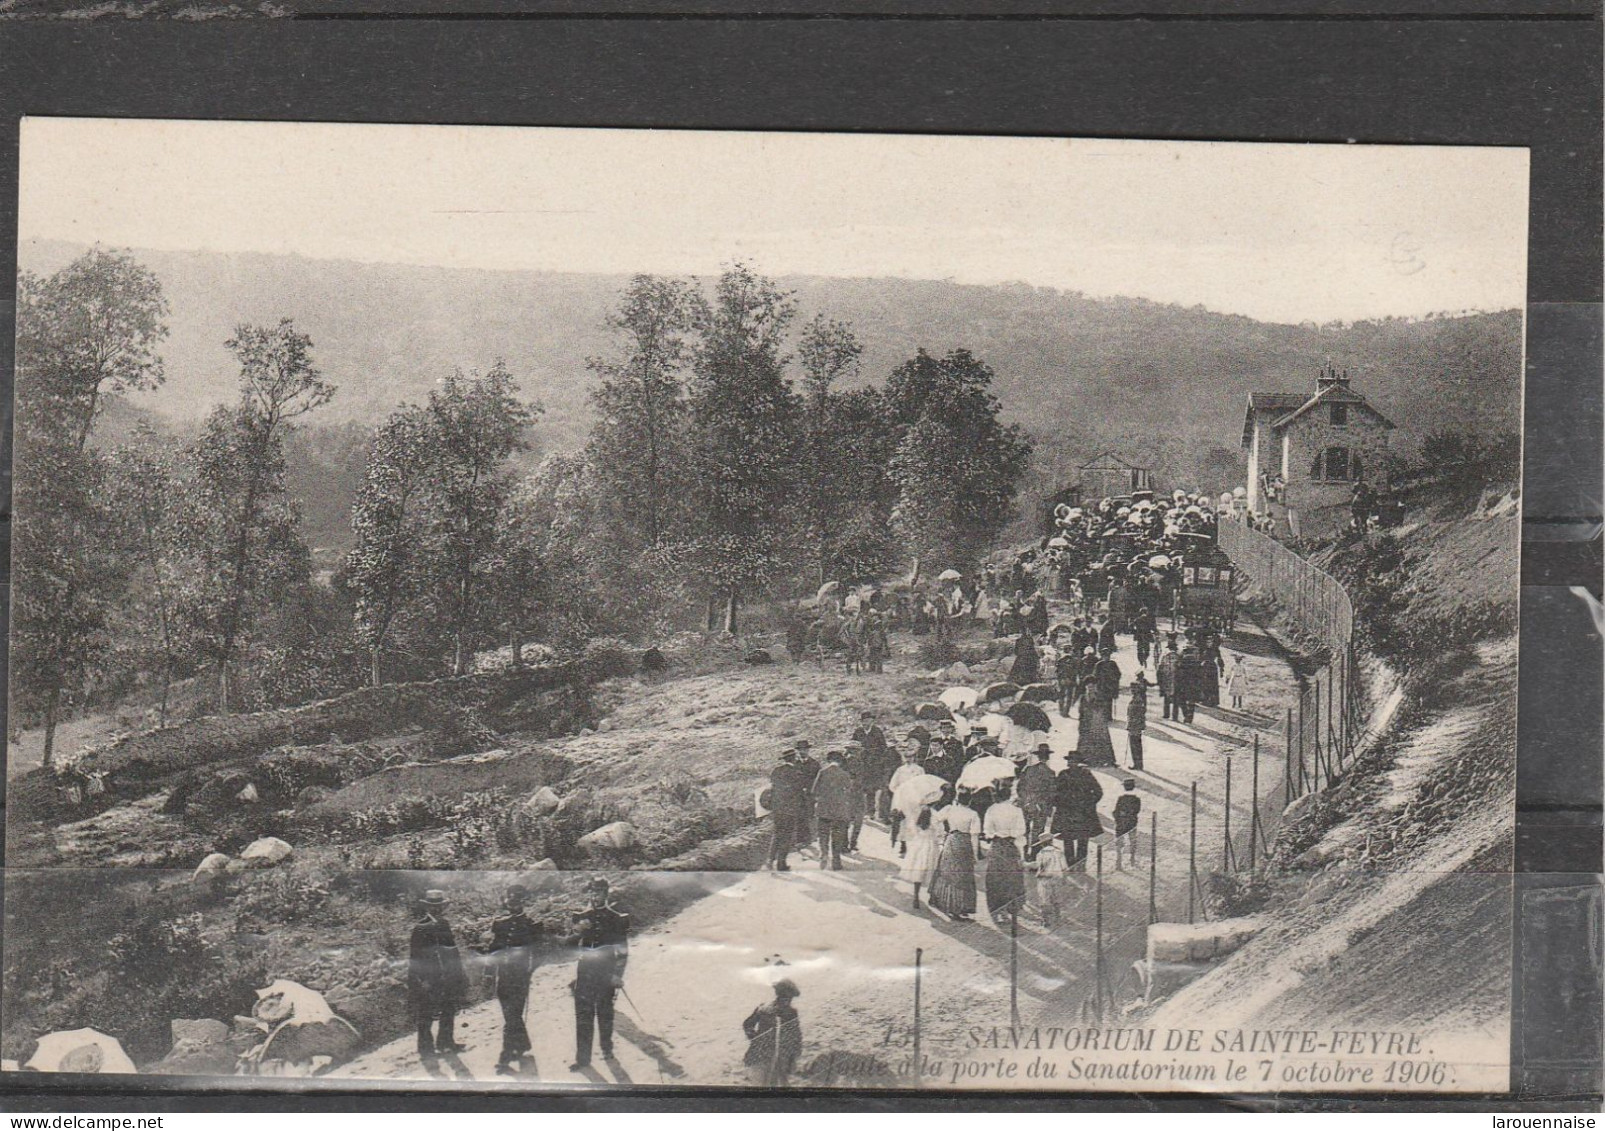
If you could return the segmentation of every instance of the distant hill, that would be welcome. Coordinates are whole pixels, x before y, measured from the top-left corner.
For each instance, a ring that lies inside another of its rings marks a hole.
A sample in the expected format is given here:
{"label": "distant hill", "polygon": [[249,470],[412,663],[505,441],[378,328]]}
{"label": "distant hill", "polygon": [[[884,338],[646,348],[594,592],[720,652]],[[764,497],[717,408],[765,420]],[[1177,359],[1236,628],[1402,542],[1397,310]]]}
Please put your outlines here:
{"label": "distant hill", "polygon": [[[1522,314],[1512,311],[1328,326],[1278,324],[1133,298],[1099,299],[1028,285],[974,286],[941,281],[794,277],[780,280],[796,294],[801,322],[818,312],[852,323],[865,344],[864,380],[878,380],[921,347],[936,353],[963,346],[993,366],[1005,413],[1031,430],[1043,449],[1036,477],[1052,481],[1108,446],[1155,467],[1166,481],[1197,479],[1200,486],[1230,485],[1242,466],[1238,448],[1245,397],[1251,392],[1308,390],[1325,359],[1350,370],[1356,387],[1400,425],[1399,441],[1409,446],[1431,430],[1450,428],[1490,434],[1517,429],[1520,417]],[[291,316],[315,341],[314,357],[341,392],[318,416],[319,425],[374,424],[401,402],[417,400],[454,367],[485,369],[501,356],[547,409],[534,437],[541,452],[578,446],[589,424],[587,357],[617,348],[604,323],[625,276],[491,271],[316,260],[296,256],[136,250],[135,255],[160,277],[172,310],[164,352],[168,382],[131,405],[186,423],[232,394],[233,364],[223,345],[236,323]],[[26,240],[18,251],[24,268],[47,273],[84,249],[63,243]]]}

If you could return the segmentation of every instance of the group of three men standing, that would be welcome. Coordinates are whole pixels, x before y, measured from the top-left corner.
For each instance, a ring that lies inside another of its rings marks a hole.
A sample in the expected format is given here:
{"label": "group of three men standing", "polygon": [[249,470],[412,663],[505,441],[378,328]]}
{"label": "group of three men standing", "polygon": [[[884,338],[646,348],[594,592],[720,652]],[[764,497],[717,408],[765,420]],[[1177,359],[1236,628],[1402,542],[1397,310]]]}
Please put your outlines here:
{"label": "group of three men standing", "polygon": [[871,811],[882,814],[889,804],[888,784],[896,762],[883,731],[875,722],[874,713],[866,710],[845,749],[830,752],[822,766],[811,754],[811,743],[802,738],[784,751],[771,773],[766,807],[773,813],[774,825],[768,862],[775,871],[789,871],[789,854],[817,842],[821,868],[842,869],[842,853],[856,851],[865,816]]}

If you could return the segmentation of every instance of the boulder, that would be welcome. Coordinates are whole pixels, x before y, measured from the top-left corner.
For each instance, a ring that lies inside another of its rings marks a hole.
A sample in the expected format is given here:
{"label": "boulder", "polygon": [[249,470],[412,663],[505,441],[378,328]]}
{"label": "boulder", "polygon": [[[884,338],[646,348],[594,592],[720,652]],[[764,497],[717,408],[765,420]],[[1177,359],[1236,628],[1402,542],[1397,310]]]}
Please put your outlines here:
{"label": "boulder", "polygon": [[542,786],[523,803],[522,809],[525,814],[532,816],[546,816],[556,813],[562,806],[562,799],[550,786]]}
{"label": "boulder", "polygon": [[172,1048],[163,1058],[148,1070],[154,1074],[175,1075],[231,1075],[236,1068],[237,1055],[228,1043],[229,1027],[221,1021],[207,1019],[197,1020],[176,1019],[171,1022]]}
{"label": "boulder", "polygon": [[601,733],[609,733],[615,729],[615,723],[610,718],[603,718],[597,724],[597,731]]}
{"label": "boulder", "polygon": [[545,858],[528,866],[528,871],[551,871],[558,870],[555,862],[550,858]]}
{"label": "boulder", "polygon": [[1238,918],[1191,924],[1171,923],[1155,923],[1148,926],[1147,945],[1147,960],[1151,966],[1168,963],[1179,964],[1207,962],[1230,954],[1251,940],[1265,925],[1260,917]]}
{"label": "boulder", "polygon": [[226,874],[233,875],[241,874],[251,866],[247,862],[239,858],[228,859],[225,869]]}
{"label": "boulder", "polygon": [[247,867],[262,868],[274,866],[289,857],[293,851],[292,846],[277,837],[264,837],[252,842],[241,852],[240,857],[245,862]]}
{"label": "boulder", "polygon": [[603,826],[579,838],[577,842],[578,847],[588,850],[604,849],[621,850],[631,848],[636,842],[636,829],[627,821],[617,821]]}
{"label": "boulder", "polygon": [[326,786],[308,785],[295,794],[295,802],[298,807],[307,807],[318,803],[333,795],[335,791]]}
{"label": "boulder", "polygon": [[231,860],[225,853],[213,852],[205,857],[197,867],[192,876],[192,882],[198,882],[224,874]]}
{"label": "boulder", "polygon": [[956,661],[943,670],[944,677],[956,682],[969,679],[973,675],[970,666],[962,661]]}
{"label": "boulder", "polygon": [[757,649],[748,652],[744,658],[744,662],[749,665],[766,665],[774,663],[773,658],[770,652],[764,649]]}

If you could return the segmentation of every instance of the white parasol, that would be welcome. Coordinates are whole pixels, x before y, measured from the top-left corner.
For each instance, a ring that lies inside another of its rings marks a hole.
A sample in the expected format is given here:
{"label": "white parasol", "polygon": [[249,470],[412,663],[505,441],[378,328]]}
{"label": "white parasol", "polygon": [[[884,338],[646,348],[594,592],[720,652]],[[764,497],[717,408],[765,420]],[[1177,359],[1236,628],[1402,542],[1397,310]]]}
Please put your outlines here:
{"label": "white parasol", "polygon": [[950,568],[939,574],[937,580],[945,582],[961,580],[962,575],[957,571]]}
{"label": "white parasol", "polygon": [[1017,768],[1011,759],[1000,757],[985,756],[972,760],[963,769],[958,780],[959,787],[967,789],[976,789],[988,787],[997,781],[1014,778]]}
{"label": "white parasol", "polygon": [[117,1039],[91,1028],[54,1032],[39,1038],[36,1050],[24,1067],[43,1072],[101,1073],[137,1074],[137,1069]]}
{"label": "white parasol", "polygon": [[974,706],[978,700],[978,690],[969,687],[955,686],[947,689],[938,696],[939,701],[951,709],[956,711]]}
{"label": "white parasol", "polygon": [[893,807],[910,819],[915,818],[922,807],[936,800],[948,782],[935,774],[923,773],[901,784],[893,793],[892,802]]}

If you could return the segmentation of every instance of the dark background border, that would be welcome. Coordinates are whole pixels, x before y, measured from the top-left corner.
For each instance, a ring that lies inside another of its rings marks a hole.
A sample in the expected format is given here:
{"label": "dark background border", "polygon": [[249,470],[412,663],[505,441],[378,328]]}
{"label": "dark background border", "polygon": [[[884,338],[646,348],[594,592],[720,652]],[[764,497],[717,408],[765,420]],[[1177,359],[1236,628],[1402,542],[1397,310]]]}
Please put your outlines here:
{"label": "dark background border", "polygon": [[[1601,29],[1598,0],[1420,0],[1395,6],[1368,0],[1174,2],[1001,0],[977,17],[978,0],[882,0],[833,18],[841,0],[790,0],[759,14],[749,0],[550,0],[546,3],[282,0],[287,19],[0,21],[0,361],[5,417],[0,473],[9,496],[10,330],[14,299],[18,120],[22,114],[964,133],[1295,141],[1510,145],[1532,149],[1527,393],[1513,1086],[1530,1104],[1596,1110],[1599,1087],[1599,957],[1588,940],[1587,915],[1600,916],[1601,638],[1578,587],[1601,596]],[[1493,1109],[1513,1106],[1489,1097],[1270,1097],[825,1094],[770,1097],[721,1091],[651,1094],[443,1095],[174,1093],[178,1080],[106,1089],[99,1079],[58,1078],[6,1094],[7,1108],[193,1109],[562,1110],[848,1109],[947,1110]],[[1569,932],[1552,911],[1578,902],[1590,908]]]}

